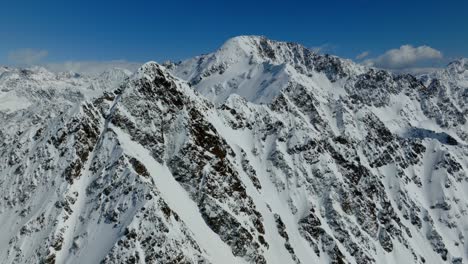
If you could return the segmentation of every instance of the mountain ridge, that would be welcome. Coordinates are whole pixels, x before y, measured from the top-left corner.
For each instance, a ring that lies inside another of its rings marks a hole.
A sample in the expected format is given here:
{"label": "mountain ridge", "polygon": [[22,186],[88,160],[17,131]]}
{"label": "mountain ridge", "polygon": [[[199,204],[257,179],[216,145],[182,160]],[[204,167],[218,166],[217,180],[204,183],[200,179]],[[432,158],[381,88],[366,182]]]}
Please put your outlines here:
{"label": "mountain ridge", "polygon": [[[37,91],[30,105],[0,114],[0,121],[6,125],[0,131],[1,142],[0,167],[2,198],[0,202],[0,232],[6,235],[0,241],[0,256],[8,263],[96,263],[376,263],[461,263],[467,260],[466,249],[468,166],[467,156],[466,113],[459,105],[467,88],[461,80],[445,73],[445,78],[430,80],[428,87],[417,77],[361,67],[335,57],[304,51],[293,43],[277,48],[276,42],[264,39],[264,46],[254,46],[257,54],[230,61],[218,60],[217,52],[178,64],[160,65],[154,62],[147,63],[131,76],[124,72],[103,76],[104,80],[81,80],[81,76],[65,76],[67,81],[39,83],[31,88],[25,79],[0,83],[4,91]],[[233,41],[246,40],[242,38],[231,40],[223,51],[231,50]],[[209,87],[221,83],[218,94]],[[68,81],[74,78],[80,79],[75,85]],[[263,38],[256,38],[253,43],[259,44]]]}

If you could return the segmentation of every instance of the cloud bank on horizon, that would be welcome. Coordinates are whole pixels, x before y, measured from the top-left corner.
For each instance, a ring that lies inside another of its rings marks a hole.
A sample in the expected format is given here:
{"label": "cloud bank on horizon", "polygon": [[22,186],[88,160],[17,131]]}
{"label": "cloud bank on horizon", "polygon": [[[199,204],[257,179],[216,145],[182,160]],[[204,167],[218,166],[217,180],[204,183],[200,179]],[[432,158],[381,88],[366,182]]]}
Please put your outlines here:
{"label": "cloud bank on horizon", "polygon": [[8,53],[8,60],[12,63],[16,65],[27,65],[25,66],[33,65],[38,63],[48,56],[48,51],[44,50],[37,50],[29,48],[24,48],[26,49],[20,49],[12,51]]}
{"label": "cloud bank on horizon", "polygon": [[125,69],[133,72],[137,70],[143,63],[137,62],[133,62],[125,60],[112,60],[108,61],[70,61],[55,63],[49,63],[42,65],[46,68],[54,72],[68,71],[73,72],[83,73],[90,74],[98,74],[103,72],[108,69],[117,68]]}
{"label": "cloud bank on horizon", "polygon": [[365,51],[361,53],[356,56],[355,59],[360,60],[365,58],[369,56],[370,55],[370,51]]}
{"label": "cloud bank on horizon", "polygon": [[75,61],[53,62],[44,62],[49,54],[48,50],[41,50],[29,48],[25,48],[12,51],[8,53],[8,60],[12,66],[21,67],[42,66],[54,72],[73,72],[91,74],[98,74],[103,72],[108,69],[115,68],[120,68],[132,71],[136,71],[142,64],[141,62],[133,62],[122,59],[105,61]]}
{"label": "cloud bank on horizon", "polygon": [[[431,47],[425,45],[417,47],[408,44],[404,45],[397,49],[391,49],[387,51],[383,54],[377,57],[369,59],[364,60],[363,63],[368,66],[393,70],[400,70],[407,69],[420,68],[421,64],[425,63],[432,62],[443,59],[443,55],[442,52]],[[355,58],[361,59],[367,56],[369,54],[362,53]]]}

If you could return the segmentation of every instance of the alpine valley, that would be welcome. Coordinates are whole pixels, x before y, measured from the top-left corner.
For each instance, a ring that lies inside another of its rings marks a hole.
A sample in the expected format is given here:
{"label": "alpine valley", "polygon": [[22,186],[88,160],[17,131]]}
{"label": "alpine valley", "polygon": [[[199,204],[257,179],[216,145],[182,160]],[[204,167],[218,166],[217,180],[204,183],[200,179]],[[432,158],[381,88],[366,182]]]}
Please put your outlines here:
{"label": "alpine valley", "polygon": [[216,52],[175,63],[145,63],[134,73],[120,69],[111,69],[99,75],[51,72],[39,66],[25,69],[0,67],[0,263],[257,263],[261,264],[314,263],[468,263],[468,59],[460,59],[433,73],[416,76],[368,67],[330,55],[321,55],[298,44],[274,41],[256,35],[231,38]]}

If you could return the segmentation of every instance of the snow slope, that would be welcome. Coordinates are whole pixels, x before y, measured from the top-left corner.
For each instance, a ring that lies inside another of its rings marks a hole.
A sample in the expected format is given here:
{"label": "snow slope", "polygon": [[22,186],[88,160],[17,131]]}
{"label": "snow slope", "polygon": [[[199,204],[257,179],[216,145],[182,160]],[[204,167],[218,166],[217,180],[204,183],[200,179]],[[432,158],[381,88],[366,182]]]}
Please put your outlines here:
{"label": "snow slope", "polygon": [[178,63],[169,63],[164,66],[149,61],[133,74],[116,68],[97,77],[67,73],[51,73],[42,68],[22,69],[3,68],[0,72],[0,124],[0,257],[4,263],[404,263],[462,263],[468,261],[468,174],[468,147],[466,99],[466,62],[461,60],[430,76],[416,77],[369,68],[333,56],[317,54],[298,44],[278,42],[255,36],[241,36],[229,40],[216,52]]}

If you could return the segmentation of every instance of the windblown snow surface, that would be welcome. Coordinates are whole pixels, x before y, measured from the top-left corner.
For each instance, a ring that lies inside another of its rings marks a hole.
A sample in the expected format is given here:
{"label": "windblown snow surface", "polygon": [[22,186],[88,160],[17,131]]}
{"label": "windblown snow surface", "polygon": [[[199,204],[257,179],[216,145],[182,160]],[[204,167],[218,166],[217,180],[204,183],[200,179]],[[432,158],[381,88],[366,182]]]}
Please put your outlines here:
{"label": "windblown snow surface", "polygon": [[2,263],[377,263],[464,263],[468,262],[468,75],[468,60],[461,59],[430,75],[415,76],[365,67],[334,56],[317,54],[298,44],[273,41],[263,37],[241,36],[229,40],[216,52],[177,63],[147,63],[134,73],[114,68],[97,77],[71,73],[52,73],[40,67],[26,69],[0,68],[0,258]]}

